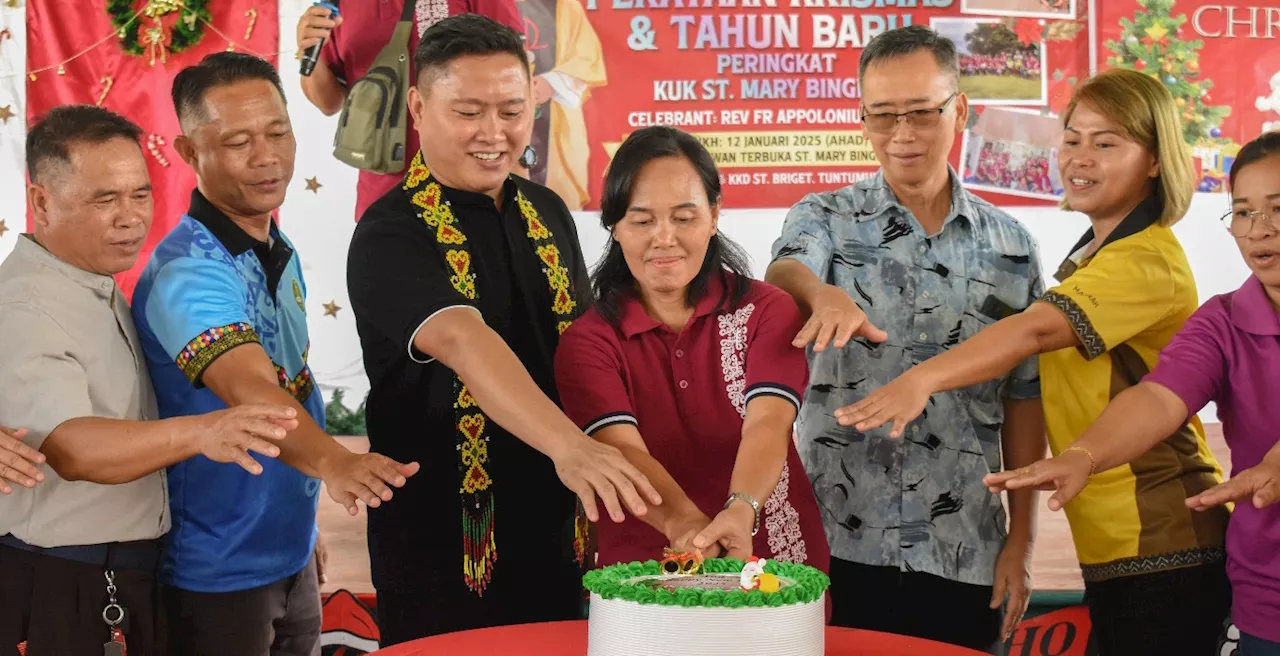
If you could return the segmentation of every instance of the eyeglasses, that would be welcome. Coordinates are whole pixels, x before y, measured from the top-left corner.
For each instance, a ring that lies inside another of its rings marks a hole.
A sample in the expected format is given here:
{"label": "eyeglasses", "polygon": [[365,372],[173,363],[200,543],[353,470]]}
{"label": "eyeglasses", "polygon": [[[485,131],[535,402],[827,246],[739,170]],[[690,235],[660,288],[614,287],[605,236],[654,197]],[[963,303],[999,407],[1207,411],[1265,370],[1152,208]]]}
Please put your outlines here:
{"label": "eyeglasses", "polygon": [[1264,228],[1272,232],[1280,232],[1275,221],[1280,217],[1259,211],[1234,210],[1221,217],[1222,223],[1234,237],[1241,238],[1245,237],[1251,232],[1256,221],[1262,220]]}
{"label": "eyeglasses", "polygon": [[903,119],[914,128],[930,128],[935,126],[939,123],[941,116],[959,93],[952,93],[940,106],[934,108],[914,110],[902,113],[879,113],[867,114],[863,112],[861,119],[864,126],[871,132],[884,134],[893,132],[898,123],[899,119]]}

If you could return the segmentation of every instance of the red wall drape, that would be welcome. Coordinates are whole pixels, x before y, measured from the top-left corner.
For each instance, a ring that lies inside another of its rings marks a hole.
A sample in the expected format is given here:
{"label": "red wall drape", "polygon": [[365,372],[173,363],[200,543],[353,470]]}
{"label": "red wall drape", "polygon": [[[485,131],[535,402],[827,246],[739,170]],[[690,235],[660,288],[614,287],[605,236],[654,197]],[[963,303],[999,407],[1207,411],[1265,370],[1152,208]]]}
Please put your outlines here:
{"label": "red wall drape", "polygon": [[[228,40],[205,25],[203,37],[196,45],[152,64],[149,56],[132,56],[121,49],[119,39],[113,37],[65,65],[63,76],[57,73],[58,64],[112,33],[113,25],[104,0],[31,0],[26,7],[28,72],[52,66],[53,70],[37,73],[35,79],[27,78],[27,119],[29,125],[52,108],[64,104],[95,104],[105,87],[104,78],[110,76],[114,82],[101,105],[129,118],[141,127],[147,136],[157,135],[164,140],[157,150],[168,164],[144,150],[155,189],[155,214],[150,232],[135,268],[116,277],[123,291],[129,296],[155,245],[184,214],[195,182],[194,175],[171,147],[179,128],[170,97],[170,87],[177,72],[212,53],[228,49]],[[273,0],[209,0],[212,25],[235,42],[235,50],[262,55],[275,63],[280,46],[277,2]],[[170,27],[183,18],[181,10],[159,17],[163,24]],[[129,29],[145,28],[151,21],[143,15]],[[244,38],[252,17],[245,12],[256,9],[251,36]],[[146,7],[146,0],[137,0],[135,9]],[[28,208],[28,231],[32,227]]]}

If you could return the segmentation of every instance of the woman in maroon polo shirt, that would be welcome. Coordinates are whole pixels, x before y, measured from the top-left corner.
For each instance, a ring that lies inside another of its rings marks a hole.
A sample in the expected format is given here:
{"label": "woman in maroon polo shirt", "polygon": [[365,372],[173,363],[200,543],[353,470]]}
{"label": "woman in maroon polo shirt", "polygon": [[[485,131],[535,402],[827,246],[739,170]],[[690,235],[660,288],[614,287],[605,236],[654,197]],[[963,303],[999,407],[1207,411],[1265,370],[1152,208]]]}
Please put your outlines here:
{"label": "woman in maroon polo shirt", "polygon": [[619,148],[608,171],[602,202],[602,223],[613,235],[607,252],[592,281],[597,305],[574,323],[561,338],[554,366],[563,409],[591,436],[618,448],[654,483],[664,500],[638,521],[598,524],[598,566],[660,558],[664,547],[742,558],[754,555],[828,569],[829,551],[815,498],[792,439],[792,428],[808,375],[804,353],[790,344],[805,322],[789,294],[749,277],[746,254],[716,230],[721,196],[719,174],[708,151],[689,134],[664,126],[635,131]]}

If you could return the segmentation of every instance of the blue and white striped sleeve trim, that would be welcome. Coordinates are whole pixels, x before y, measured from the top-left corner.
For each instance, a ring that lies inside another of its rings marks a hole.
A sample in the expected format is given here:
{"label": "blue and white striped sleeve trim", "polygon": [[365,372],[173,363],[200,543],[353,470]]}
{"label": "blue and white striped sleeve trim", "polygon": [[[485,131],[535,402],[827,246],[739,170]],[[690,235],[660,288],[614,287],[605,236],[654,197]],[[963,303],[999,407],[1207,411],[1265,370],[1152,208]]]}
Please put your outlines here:
{"label": "blue and white striped sleeve trim", "polygon": [[638,422],[632,414],[625,412],[614,412],[602,416],[587,423],[583,431],[587,435],[591,435],[606,427],[618,424],[629,424],[634,426],[638,426]]}
{"label": "blue and white striped sleeve trim", "polygon": [[746,389],[744,396],[744,407],[752,399],[758,396],[773,396],[781,398],[791,403],[798,413],[801,406],[801,396],[787,386],[775,383],[757,383]]}

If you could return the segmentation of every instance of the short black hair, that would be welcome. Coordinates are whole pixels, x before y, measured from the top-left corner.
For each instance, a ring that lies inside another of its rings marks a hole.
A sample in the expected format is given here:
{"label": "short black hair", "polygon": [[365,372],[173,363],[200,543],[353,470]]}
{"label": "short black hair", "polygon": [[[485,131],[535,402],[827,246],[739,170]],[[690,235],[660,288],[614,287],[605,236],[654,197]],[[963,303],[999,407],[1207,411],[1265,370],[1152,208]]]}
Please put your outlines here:
{"label": "short black hair", "polygon": [[65,163],[70,163],[70,146],[76,142],[93,145],[101,144],[116,138],[123,138],[138,143],[143,131],[135,124],[126,118],[109,110],[94,105],[76,104],[55,107],[40,119],[27,133],[25,143],[27,173],[30,180],[36,183],[42,166],[55,161]]}
{"label": "short black hair", "polygon": [[[689,161],[697,172],[710,205],[716,208],[720,203],[722,195],[719,173],[712,156],[701,142],[689,133],[668,126],[652,126],[635,131],[620,145],[608,167],[601,202],[601,224],[609,231],[624,218],[630,206],[635,178],[646,164],[662,157],[681,157]],[[687,288],[686,302],[692,305],[698,303],[706,292],[713,275],[723,276],[726,270],[735,274],[720,302],[721,309],[736,306],[745,296],[751,283],[749,257],[739,245],[717,231],[711,238],[702,266]],[[620,302],[624,294],[634,289],[635,282],[618,241],[610,239],[606,252],[591,277],[597,312],[608,321],[616,324],[619,319]]]}
{"label": "short black hair", "polygon": [[[500,54],[509,54],[522,63],[528,62],[522,36],[511,28],[490,18],[475,14],[461,14],[448,17],[433,24],[423,33],[414,54],[414,63],[419,82],[431,80],[441,70],[460,57]],[[526,77],[530,74],[526,66]]]}
{"label": "short black hair", "polygon": [[1234,187],[1238,174],[1246,167],[1272,155],[1280,154],[1280,131],[1272,131],[1263,134],[1246,144],[1236,155],[1229,174],[1229,186]]}
{"label": "short black hair", "polygon": [[940,70],[954,80],[958,89],[959,77],[959,56],[955,43],[931,29],[921,25],[911,25],[881,33],[868,42],[862,51],[859,63],[859,79],[865,79],[866,70],[873,64],[887,60],[909,55],[921,50],[927,50],[933,54]]}
{"label": "short black hair", "polygon": [[233,52],[218,52],[207,56],[197,64],[184,69],[177,74],[172,85],[171,94],[177,116],[181,124],[185,124],[187,118],[202,114],[206,94],[213,88],[249,80],[266,80],[276,88],[283,102],[287,102],[279,74],[273,65],[261,58],[250,54]]}

